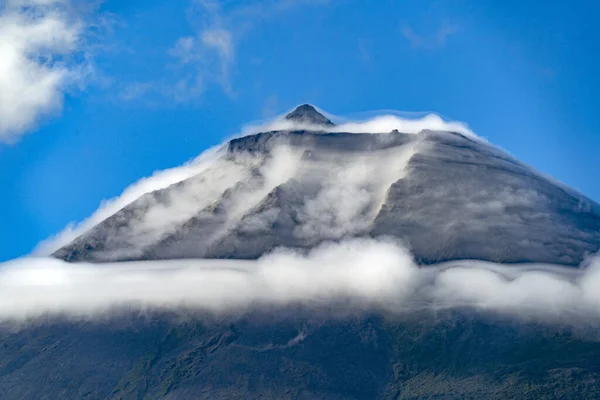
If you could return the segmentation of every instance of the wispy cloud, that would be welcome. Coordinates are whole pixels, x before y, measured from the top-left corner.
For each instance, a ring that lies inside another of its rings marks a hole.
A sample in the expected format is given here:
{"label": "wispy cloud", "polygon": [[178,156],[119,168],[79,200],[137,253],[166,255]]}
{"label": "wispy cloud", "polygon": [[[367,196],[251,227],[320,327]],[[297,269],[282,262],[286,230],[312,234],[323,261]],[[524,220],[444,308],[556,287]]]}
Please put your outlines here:
{"label": "wispy cloud", "polygon": [[201,92],[203,81],[214,81],[219,83],[225,92],[231,93],[230,70],[235,58],[235,53],[232,32],[219,27],[213,27],[199,32],[197,36],[188,36],[179,38],[169,53],[177,62],[181,68],[189,71],[188,77],[178,81],[179,87],[175,93],[187,97],[193,97]]}
{"label": "wispy cloud", "polygon": [[224,85],[228,87],[228,74],[230,65],[234,62],[234,52],[232,35],[229,31],[219,28],[207,30],[202,33],[201,40],[203,45],[207,48],[212,49],[217,53],[220,64],[221,76]]}
{"label": "wispy cloud", "polygon": [[228,96],[235,97],[234,78],[234,71],[238,46],[258,22],[275,18],[300,6],[320,6],[328,4],[330,0],[296,0],[268,1],[230,6],[229,4],[210,0],[194,0],[188,11],[189,20],[193,30],[191,34],[178,38],[168,52],[173,62],[170,66],[176,72],[175,78],[167,81],[158,79],[153,81],[125,85],[120,97],[123,100],[134,100],[150,94],[158,94],[183,102],[197,100],[208,87],[217,84]]}
{"label": "wispy cloud", "polygon": [[421,49],[432,50],[444,47],[447,43],[448,38],[458,32],[458,25],[442,24],[437,30],[429,34],[423,34],[417,33],[413,27],[409,25],[404,25],[401,31],[402,35],[409,43],[412,48],[417,49]]}
{"label": "wispy cloud", "polygon": [[60,113],[66,92],[85,83],[93,72],[87,51],[86,35],[92,23],[83,16],[81,8],[76,9],[70,0],[8,0],[0,8],[0,141],[12,142],[33,129],[43,118]]}

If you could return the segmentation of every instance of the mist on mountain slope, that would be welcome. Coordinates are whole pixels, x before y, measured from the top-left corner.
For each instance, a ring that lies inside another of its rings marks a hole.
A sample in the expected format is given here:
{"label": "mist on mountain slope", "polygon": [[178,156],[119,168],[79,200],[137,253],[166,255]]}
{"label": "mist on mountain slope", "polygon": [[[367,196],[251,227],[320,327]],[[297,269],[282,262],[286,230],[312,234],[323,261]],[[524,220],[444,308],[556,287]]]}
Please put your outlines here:
{"label": "mist on mountain slope", "polygon": [[26,258],[0,264],[0,321],[22,322],[44,316],[64,316],[77,319],[92,319],[126,311],[142,312],[153,311],[193,311],[221,314],[241,313],[265,306],[303,305],[326,309],[333,305],[340,311],[381,311],[397,314],[428,310],[442,310],[460,307],[548,323],[593,324],[600,321],[600,259],[591,259],[580,269],[541,265],[510,266],[476,261],[455,261],[425,268],[419,267],[413,262],[410,252],[394,241],[363,239],[350,239],[336,243],[326,243],[305,254],[285,249],[278,250],[255,261],[202,260],[149,261],[102,264],[72,264],[49,258]]}
{"label": "mist on mountain slope", "polygon": [[[285,306],[292,304],[342,304],[353,309],[382,309],[388,312],[401,313],[425,309],[472,308],[549,322],[564,321],[586,324],[600,318],[600,259],[589,258],[577,269],[548,265],[505,265],[474,261],[455,261],[425,268],[417,267],[409,248],[397,241],[349,238],[370,223],[391,184],[407,174],[406,167],[411,156],[429,150],[416,134],[413,141],[377,153],[375,158],[358,151],[351,156],[332,153],[317,162],[305,163],[302,151],[283,145],[273,148],[268,157],[260,154],[226,154],[223,147],[211,149],[183,166],[159,172],[132,185],[118,198],[106,202],[86,221],[68,228],[51,241],[40,245],[39,255],[47,254],[86,232],[139,197],[143,206],[128,224],[119,228],[110,239],[117,242],[127,241],[126,255],[133,257],[204,207],[209,207],[219,199],[227,210],[227,219],[220,228],[223,234],[232,226],[239,224],[243,215],[276,187],[292,179],[310,182],[311,176],[318,176],[324,184],[303,206],[294,235],[307,237],[316,236],[334,240],[308,252],[280,249],[255,261],[191,260],[88,264],[71,264],[51,258],[26,258],[0,264],[0,320],[22,321],[48,314],[80,318],[94,318],[122,310],[194,310],[221,313],[240,312],[263,305]],[[385,132],[395,128],[418,134],[423,129],[457,130],[459,123],[440,125],[440,119],[426,117],[416,122],[390,117],[381,117],[365,122],[334,127],[318,126],[321,131],[381,133],[381,140],[386,141]],[[477,202],[469,205],[469,209],[481,215],[501,212],[504,208],[535,204],[538,200],[533,192],[497,193],[492,204]],[[268,212],[243,221],[243,229],[250,230],[272,222]],[[172,186],[167,199],[154,196],[152,191]],[[432,226],[432,232],[449,226]],[[293,129],[308,128],[302,122]],[[284,121],[289,130],[291,121]]]}
{"label": "mist on mountain slope", "polygon": [[[98,209],[87,219],[78,223],[71,223],[61,232],[37,245],[32,254],[38,256],[46,256],[72,241],[124,207],[145,194],[168,187],[197,175],[211,168],[229,168],[231,164],[223,163],[224,143],[207,150],[197,157],[181,166],[156,172],[151,176],[143,178],[127,187],[119,197],[102,201]],[[325,132],[335,132],[384,134],[396,130],[406,133],[416,134],[423,130],[441,130],[458,132],[472,138],[477,137],[465,124],[452,121],[448,122],[434,114],[429,114],[417,119],[405,118],[391,114],[375,115],[365,121],[344,121],[341,125],[329,126],[315,125],[299,121],[287,120],[279,116],[271,120],[256,124],[250,124],[245,126],[237,137],[273,130],[313,130]],[[232,186],[243,181],[238,177],[232,175],[226,177],[227,182]],[[252,161],[247,159],[238,161],[247,168],[251,167],[246,161]],[[282,164],[278,164],[271,167],[276,168]],[[328,114],[328,117],[336,118]]]}

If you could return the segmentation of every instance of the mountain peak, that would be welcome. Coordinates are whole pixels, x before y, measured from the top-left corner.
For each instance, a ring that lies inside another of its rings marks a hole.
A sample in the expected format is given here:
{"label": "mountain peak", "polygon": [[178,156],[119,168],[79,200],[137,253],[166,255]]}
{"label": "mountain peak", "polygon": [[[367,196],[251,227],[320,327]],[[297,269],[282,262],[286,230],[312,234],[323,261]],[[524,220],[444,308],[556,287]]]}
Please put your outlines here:
{"label": "mountain peak", "polygon": [[286,115],[285,119],[294,121],[320,125],[333,126],[334,124],[328,119],[316,110],[315,107],[309,104],[304,104],[299,106],[292,112]]}

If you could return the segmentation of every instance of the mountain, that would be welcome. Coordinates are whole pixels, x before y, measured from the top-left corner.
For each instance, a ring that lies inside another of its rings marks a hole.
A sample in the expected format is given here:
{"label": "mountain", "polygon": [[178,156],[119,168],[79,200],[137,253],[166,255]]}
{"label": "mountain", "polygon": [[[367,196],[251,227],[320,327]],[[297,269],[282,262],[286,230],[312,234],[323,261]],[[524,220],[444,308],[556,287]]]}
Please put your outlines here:
{"label": "mountain", "polygon": [[[255,259],[279,246],[308,249],[326,240],[336,240],[347,237],[395,237],[405,241],[420,263],[429,264],[458,259],[471,259],[507,263],[548,263],[575,266],[600,249],[600,207],[591,200],[549,180],[504,152],[482,141],[454,132],[424,130],[417,134],[407,134],[396,131],[376,133],[352,133],[319,131],[334,125],[311,106],[303,105],[287,115],[285,119],[311,123],[315,130],[270,131],[230,140],[212,167],[189,179],[143,196],[57,252],[53,256],[69,261],[119,261],[143,259],[216,258]],[[165,222],[152,217],[158,209],[167,214]]]}
{"label": "mountain", "polygon": [[292,112],[285,116],[285,119],[291,121],[316,125],[331,126],[335,126],[331,121],[321,114],[311,105],[305,104],[299,106]]}
{"label": "mountain", "polygon": [[[196,175],[142,196],[58,250],[52,256],[70,262],[111,262],[210,258],[254,260],[283,246],[304,253],[326,242],[355,238],[392,239],[408,247],[422,270],[433,270],[444,261],[473,260],[509,264],[511,271],[532,263],[549,263],[571,272],[600,248],[600,207],[588,198],[540,174],[497,147],[464,132],[424,129],[416,134],[370,128],[361,133],[347,125],[336,126],[312,106],[303,104],[283,119],[297,125],[297,129],[270,130],[230,140]],[[0,325],[0,398],[159,399],[505,399],[594,399],[600,397],[600,344],[595,316],[575,323],[566,315],[547,323],[543,318],[518,318],[487,307],[439,307],[393,312],[375,307],[358,307],[342,298],[331,303],[265,305],[234,313],[212,313],[187,309],[177,313],[164,310],[124,310],[90,320],[48,315],[20,326]]]}

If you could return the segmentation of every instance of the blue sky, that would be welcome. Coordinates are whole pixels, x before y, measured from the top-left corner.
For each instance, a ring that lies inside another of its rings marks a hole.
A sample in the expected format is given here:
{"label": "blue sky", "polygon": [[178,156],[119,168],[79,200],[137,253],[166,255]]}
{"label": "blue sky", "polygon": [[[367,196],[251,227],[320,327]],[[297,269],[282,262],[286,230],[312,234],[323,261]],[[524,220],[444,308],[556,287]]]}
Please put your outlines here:
{"label": "blue sky", "polygon": [[[378,1],[338,0],[231,1],[213,2],[194,0],[107,0],[94,7],[57,0],[40,14],[60,23],[49,27],[60,30],[62,41],[40,45],[20,30],[3,30],[3,21],[21,22],[29,7],[39,7],[34,0],[12,0],[17,6],[0,6],[0,35],[23,45],[0,49],[0,108],[0,139],[0,261],[26,254],[40,241],[58,232],[69,222],[82,220],[97,208],[101,200],[116,196],[128,185],[154,171],[178,165],[239,131],[242,124],[279,114],[301,103],[310,102],[333,114],[345,116],[375,110],[432,111],[451,119],[465,122],[475,131],[529,164],[599,201],[600,94],[600,40],[595,20],[600,8],[594,1],[457,1]],[[25,87],[41,87],[19,79],[22,68],[3,68],[9,49],[29,49],[23,62],[44,63],[44,73],[65,72],[49,90],[15,111]]]}

